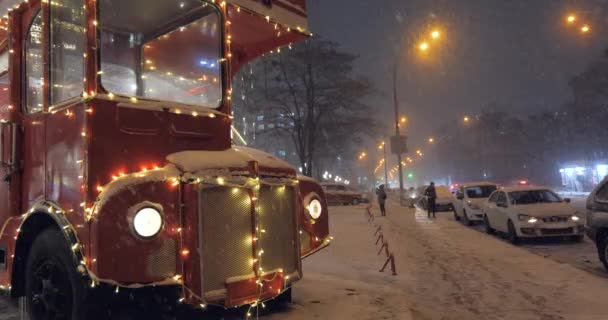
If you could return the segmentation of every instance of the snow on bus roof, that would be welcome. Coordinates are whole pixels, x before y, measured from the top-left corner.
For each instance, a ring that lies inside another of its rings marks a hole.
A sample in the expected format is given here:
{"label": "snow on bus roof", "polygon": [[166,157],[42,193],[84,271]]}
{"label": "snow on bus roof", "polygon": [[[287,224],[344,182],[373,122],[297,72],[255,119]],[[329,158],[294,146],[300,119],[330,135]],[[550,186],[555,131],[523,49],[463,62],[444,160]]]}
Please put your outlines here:
{"label": "snow on bus roof", "polygon": [[318,183],[316,179],[303,175],[297,175],[297,179],[301,181],[305,181]]}
{"label": "snow on bus roof", "polygon": [[180,169],[186,172],[197,172],[213,169],[234,168],[246,168],[249,161],[258,161],[259,166],[265,168],[284,169],[293,170],[293,167],[286,162],[264,152],[250,148],[241,146],[221,151],[184,151],[171,154],[166,157],[168,161],[174,164]]}

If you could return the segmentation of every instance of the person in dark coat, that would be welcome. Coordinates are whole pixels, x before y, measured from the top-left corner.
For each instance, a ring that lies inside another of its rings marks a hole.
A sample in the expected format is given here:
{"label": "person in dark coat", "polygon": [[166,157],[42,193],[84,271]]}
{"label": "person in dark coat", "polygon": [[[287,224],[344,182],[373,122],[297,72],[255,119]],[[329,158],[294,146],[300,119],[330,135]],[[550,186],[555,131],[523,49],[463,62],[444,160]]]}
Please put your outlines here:
{"label": "person in dark coat", "polygon": [[376,192],[381,213],[382,216],[386,216],[385,202],[387,198],[387,196],[384,185],[380,185]]}
{"label": "person in dark coat", "polygon": [[428,218],[432,218],[430,217],[436,218],[436,200],[437,196],[434,182],[431,182],[429,187],[425,190],[425,195],[427,199],[427,210]]}

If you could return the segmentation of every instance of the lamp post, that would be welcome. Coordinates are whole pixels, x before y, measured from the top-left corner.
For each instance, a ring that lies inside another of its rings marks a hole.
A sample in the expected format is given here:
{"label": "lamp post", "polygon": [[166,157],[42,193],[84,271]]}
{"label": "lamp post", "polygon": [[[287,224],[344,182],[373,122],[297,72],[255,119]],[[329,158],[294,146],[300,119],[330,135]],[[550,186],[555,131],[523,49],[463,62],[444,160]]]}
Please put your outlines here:
{"label": "lamp post", "polygon": [[382,149],[383,151],[384,172],[385,187],[388,187],[388,176],[387,161],[386,144],[387,143],[383,142],[379,145],[379,149]]}
{"label": "lamp post", "polygon": [[[393,74],[393,94],[394,102],[395,124],[395,133],[396,137],[400,137],[399,120],[400,122],[399,113],[399,105],[397,91],[397,74],[399,63],[397,57]],[[398,174],[399,182],[399,192],[400,206],[403,201],[403,170],[401,162],[402,162],[400,146],[398,146],[397,151]],[[386,160],[385,163],[386,166]]]}
{"label": "lamp post", "polygon": [[[399,113],[399,104],[397,90],[397,80],[398,70],[400,66],[399,59],[401,55],[401,48],[398,48],[395,57],[395,61],[393,71],[393,95],[394,103],[395,125],[395,134],[398,140],[396,141],[400,141],[400,131],[399,127],[400,122]],[[399,180],[399,193],[400,205],[403,205],[404,196],[403,198],[404,188],[402,159],[402,155],[401,144],[396,148],[397,154],[397,161]],[[430,50],[431,46],[428,41],[422,41],[417,47],[420,52],[425,53]],[[433,30],[430,34],[431,40],[436,41],[441,38],[441,32],[437,30]]]}

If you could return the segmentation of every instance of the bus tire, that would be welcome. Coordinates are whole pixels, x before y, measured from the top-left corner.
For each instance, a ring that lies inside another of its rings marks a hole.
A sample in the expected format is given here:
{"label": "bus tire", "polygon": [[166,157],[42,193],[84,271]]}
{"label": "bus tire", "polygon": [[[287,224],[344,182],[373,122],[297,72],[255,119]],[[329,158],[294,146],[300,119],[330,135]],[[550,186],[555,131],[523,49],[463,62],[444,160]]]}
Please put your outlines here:
{"label": "bus tire", "polygon": [[74,261],[71,250],[64,237],[58,229],[48,228],[41,233],[34,241],[30,250],[25,271],[25,312],[28,320],[57,319],[70,319],[74,320],[87,319],[92,319],[87,311],[88,306],[86,299],[88,294],[87,283],[84,276],[78,273]]}

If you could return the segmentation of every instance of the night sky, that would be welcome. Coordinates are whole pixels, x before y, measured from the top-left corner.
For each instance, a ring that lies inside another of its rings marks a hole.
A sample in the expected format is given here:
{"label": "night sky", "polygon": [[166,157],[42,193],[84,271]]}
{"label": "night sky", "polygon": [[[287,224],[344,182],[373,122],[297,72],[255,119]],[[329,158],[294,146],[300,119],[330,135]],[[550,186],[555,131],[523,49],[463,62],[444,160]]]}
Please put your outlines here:
{"label": "night sky", "polygon": [[[495,109],[520,113],[556,109],[572,100],[568,82],[571,77],[581,72],[589,63],[603,54],[608,47],[607,28],[608,0],[590,0],[572,1],[550,0],[308,0],[310,28],[314,33],[341,44],[344,50],[360,56],[358,71],[371,79],[377,87],[378,93],[369,103],[386,115],[383,120],[387,125],[393,121],[391,72],[399,37],[403,35],[404,49],[400,56],[399,92],[401,111],[412,120],[407,132],[414,144],[431,135],[445,122],[458,121],[465,115],[478,113],[484,106],[493,105]],[[424,55],[412,48],[419,43],[418,35],[427,35],[435,25],[446,35]],[[570,13],[576,13],[580,24],[587,23],[593,28],[590,34],[582,35],[577,27],[567,25],[564,18]]]}

